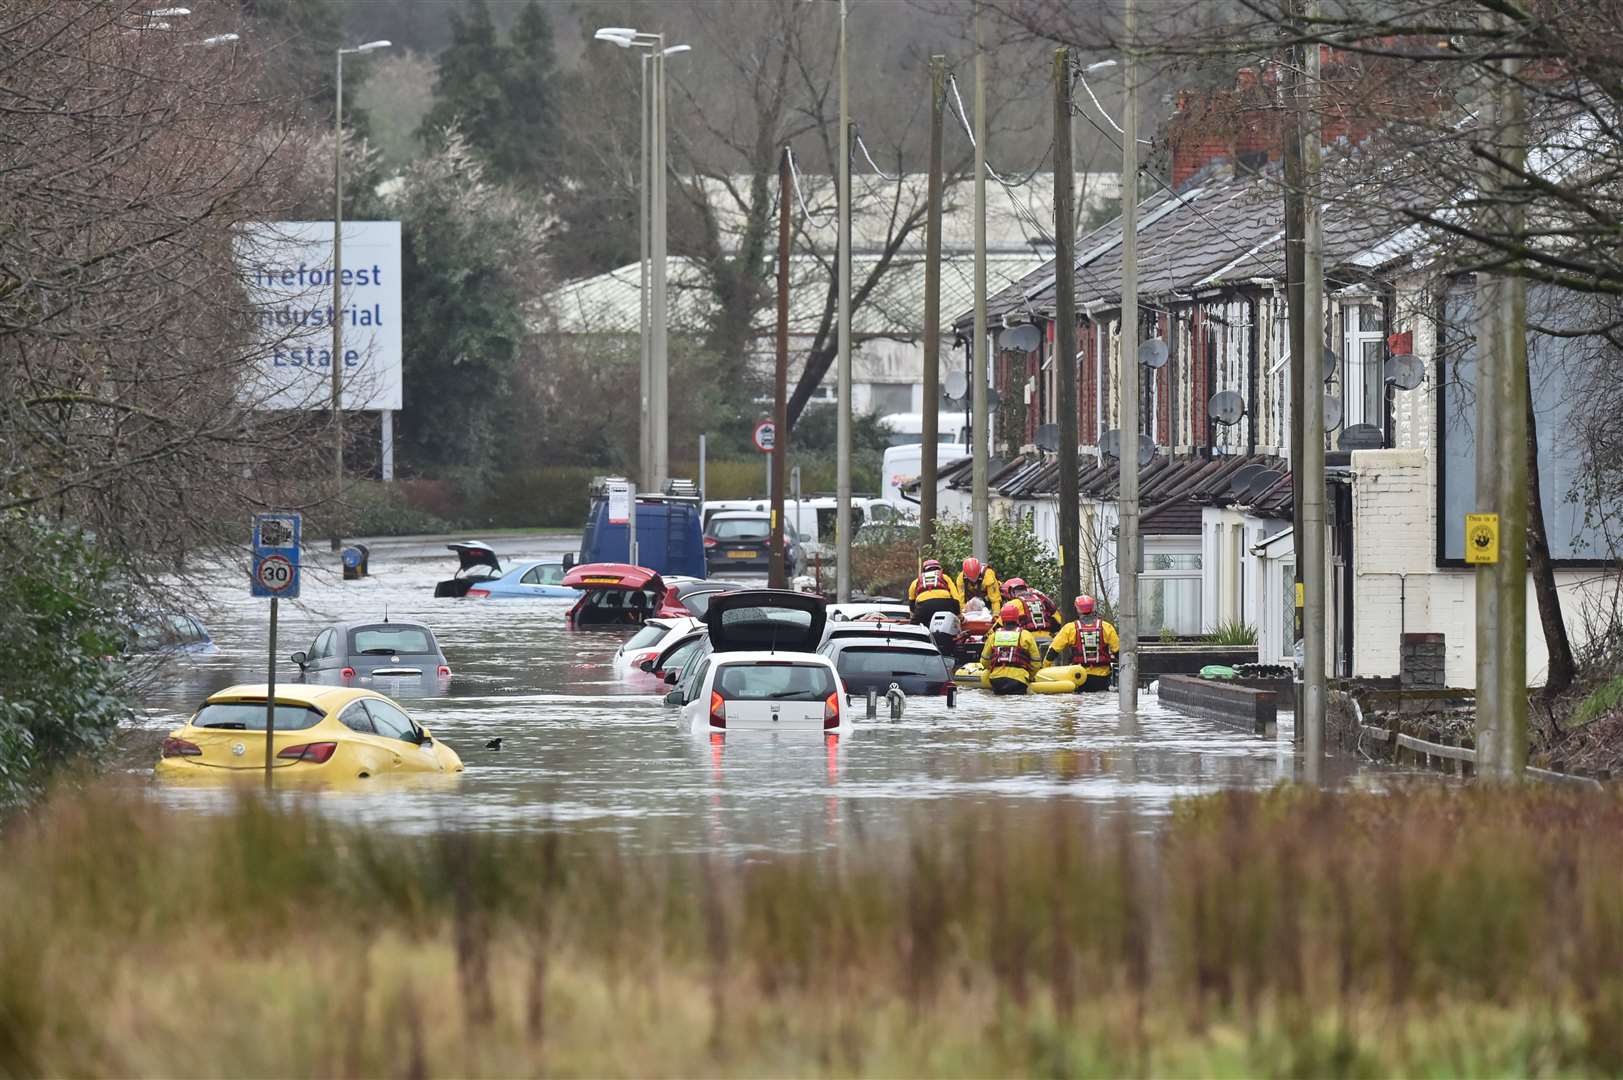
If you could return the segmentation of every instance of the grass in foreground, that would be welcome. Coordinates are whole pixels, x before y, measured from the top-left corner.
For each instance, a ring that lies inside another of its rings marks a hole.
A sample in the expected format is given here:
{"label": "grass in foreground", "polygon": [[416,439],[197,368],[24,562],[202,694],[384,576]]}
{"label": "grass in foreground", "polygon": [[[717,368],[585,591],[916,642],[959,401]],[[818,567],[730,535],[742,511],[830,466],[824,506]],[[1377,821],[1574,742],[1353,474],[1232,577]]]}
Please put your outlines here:
{"label": "grass in foreground", "polygon": [[248,799],[233,814],[209,817],[162,810],[133,795],[59,796],[0,835],[0,1075],[940,1074],[1173,1075],[1614,1074],[1623,1070],[1623,802],[1616,795],[1540,790],[1323,795],[1291,790],[1204,798],[1184,803],[1158,840],[1131,835],[1120,817],[1067,802],[1034,813],[965,805],[917,821],[911,847],[755,858],[745,863],[705,857],[628,855],[600,834],[377,836]]}

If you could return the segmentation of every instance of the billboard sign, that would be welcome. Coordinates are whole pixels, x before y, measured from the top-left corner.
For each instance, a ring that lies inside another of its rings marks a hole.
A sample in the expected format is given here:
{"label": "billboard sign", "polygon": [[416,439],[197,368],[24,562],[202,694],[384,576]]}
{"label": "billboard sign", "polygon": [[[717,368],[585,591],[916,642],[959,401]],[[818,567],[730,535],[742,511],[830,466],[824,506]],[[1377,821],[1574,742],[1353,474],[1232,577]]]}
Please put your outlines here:
{"label": "billboard sign", "polygon": [[[333,224],[318,222],[268,222],[245,228],[236,239],[237,255],[245,288],[259,320],[261,353],[244,386],[243,394],[255,407],[269,410],[327,409],[331,402],[333,319]],[[343,405],[346,410],[368,411],[399,410],[402,406],[401,230],[399,222],[344,222],[339,280],[341,303],[336,317],[341,320]]]}

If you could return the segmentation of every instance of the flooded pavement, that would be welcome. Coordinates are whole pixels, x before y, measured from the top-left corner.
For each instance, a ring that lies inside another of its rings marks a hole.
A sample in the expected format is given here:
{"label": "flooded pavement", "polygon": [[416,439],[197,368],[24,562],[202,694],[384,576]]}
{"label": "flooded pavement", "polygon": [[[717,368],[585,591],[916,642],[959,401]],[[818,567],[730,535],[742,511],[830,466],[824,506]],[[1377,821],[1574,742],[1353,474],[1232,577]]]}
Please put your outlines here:
{"label": "flooded pavement", "polygon": [[[852,736],[826,742],[820,734],[713,737],[683,733],[652,676],[617,677],[609,661],[625,634],[571,632],[563,623],[569,601],[435,599],[432,587],[454,567],[440,543],[411,542],[374,546],[369,579],[337,581],[337,559],[320,552],[297,603],[282,604],[278,679],[297,676],[287,659],[329,621],[380,618],[423,621],[438,634],[453,676],[389,692],[463,757],[468,771],[456,777],[375,780],[337,791],[291,791],[278,794],[340,817],[408,831],[451,825],[496,829],[570,828],[609,830],[658,849],[745,851],[826,846],[850,835],[905,838],[909,821],[949,800],[1002,801],[1017,806],[1055,797],[1091,800],[1153,825],[1177,797],[1221,788],[1266,788],[1295,775],[1288,731],[1272,742],[1171,712],[1147,694],[1135,724],[1122,723],[1112,695],[999,699],[978,691],[959,694],[957,709],[940,700],[910,699],[901,721],[858,719]],[[154,677],[126,742],[128,771],[148,776],[163,733],[181,723],[207,695],[233,683],[265,681],[268,602],[249,598],[245,576],[218,573],[201,580],[196,610],[220,647],[217,655],[172,658]],[[229,805],[230,789],[152,784],[157,798],[199,809]],[[574,549],[573,537],[530,537],[495,543],[505,563]],[[1388,774],[1342,762],[1338,782],[1379,785]],[[501,750],[484,749],[497,736]]]}

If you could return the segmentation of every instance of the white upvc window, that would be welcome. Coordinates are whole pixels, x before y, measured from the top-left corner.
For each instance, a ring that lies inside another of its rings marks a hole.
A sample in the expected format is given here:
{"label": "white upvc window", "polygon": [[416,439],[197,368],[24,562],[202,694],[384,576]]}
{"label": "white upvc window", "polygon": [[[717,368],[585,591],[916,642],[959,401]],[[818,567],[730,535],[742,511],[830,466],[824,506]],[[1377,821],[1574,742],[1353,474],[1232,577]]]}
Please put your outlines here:
{"label": "white upvc window", "polygon": [[1343,426],[1349,427],[1359,424],[1370,424],[1385,433],[1385,403],[1386,399],[1385,358],[1386,323],[1384,309],[1377,297],[1358,297],[1345,299],[1342,308],[1344,330],[1343,371]]}

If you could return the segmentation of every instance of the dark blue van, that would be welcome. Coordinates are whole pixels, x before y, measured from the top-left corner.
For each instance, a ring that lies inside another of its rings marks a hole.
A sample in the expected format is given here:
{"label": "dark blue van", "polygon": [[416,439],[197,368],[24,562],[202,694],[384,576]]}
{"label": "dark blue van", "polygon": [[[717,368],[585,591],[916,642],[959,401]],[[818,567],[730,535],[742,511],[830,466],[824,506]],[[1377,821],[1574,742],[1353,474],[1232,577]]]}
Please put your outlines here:
{"label": "dark blue van", "polygon": [[[636,497],[638,564],[666,577],[677,575],[705,578],[706,572],[700,499],[694,497],[639,493]],[[579,557],[581,563],[631,563],[628,524],[609,524],[607,482],[599,480],[592,483],[590,504]]]}

